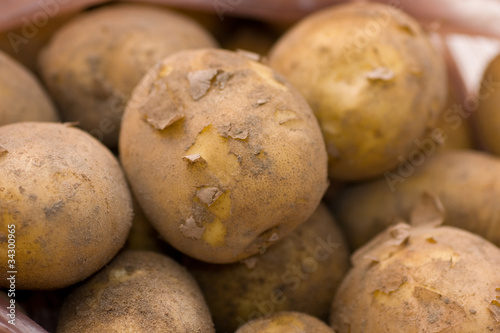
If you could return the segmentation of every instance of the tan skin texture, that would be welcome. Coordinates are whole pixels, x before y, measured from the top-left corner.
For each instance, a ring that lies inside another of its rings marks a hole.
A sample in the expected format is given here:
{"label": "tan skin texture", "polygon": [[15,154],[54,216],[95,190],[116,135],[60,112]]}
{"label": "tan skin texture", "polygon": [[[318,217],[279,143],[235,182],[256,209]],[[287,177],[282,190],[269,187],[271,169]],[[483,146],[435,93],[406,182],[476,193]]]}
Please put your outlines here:
{"label": "tan skin texture", "polygon": [[415,148],[414,140],[423,138],[438,119],[446,100],[446,73],[443,59],[435,52],[422,29],[415,20],[395,8],[371,3],[358,3],[336,6],[318,12],[306,18],[286,33],[275,45],[269,55],[269,65],[283,75],[303,94],[318,118],[325,140],[329,156],[329,175],[331,179],[348,181],[365,179],[377,176],[397,165],[399,156],[408,154]]}
{"label": "tan skin texture", "polygon": [[[214,265],[191,261],[186,262],[188,268],[200,284],[211,310],[217,330],[223,332],[231,332],[244,323],[255,318],[266,317],[278,311],[299,311],[325,319],[336,288],[340,283],[349,266],[348,256],[349,252],[341,231],[325,206],[320,205],[308,221],[294,230],[291,234],[268,249],[264,254],[249,258],[244,262],[227,265]],[[326,248],[321,246],[327,244]]]}
{"label": "tan skin texture", "polygon": [[39,121],[54,122],[59,121],[59,117],[53,104],[49,97],[34,75],[20,64],[1,51],[0,52],[0,126],[23,121]]}
{"label": "tan skin texture", "polygon": [[495,155],[500,155],[500,142],[499,137],[500,115],[500,55],[499,55],[491,61],[484,73],[479,94],[479,108],[476,114],[477,126],[477,133],[482,144],[484,144],[485,148]]}
{"label": "tan skin texture", "polygon": [[354,266],[343,281],[336,294],[331,312],[331,324],[338,333],[348,333],[368,332],[372,333],[403,332],[411,333],[424,332],[443,332],[466,333],[499,332],[500,326],[500,274],[498,268],[500,264],[500,249],[476,235],[460,229],[446,226],[436,228],[428,226],[412,228],[405,224],[400,224],[379,235],[376,239],[353,255]]}
{"label": "tan skin texture", "polygon": [[327,186],[326,153],[317,121],[303,98],[284,80],[267,67],[240,54],[216,49],[194,51],[183,51],[169,57],[156,66],[151,75],[146,76],[134,92],[123,119],[120,140],[120,158],[135,194],[149,221],[171,245],[186,254],[201,260],[214,263],[231,263],[258,253],[305,221],[314,212]]}
{"label": "tan skin texture", "polygon": [[247,323],[238,329],[235,333],[334,333],[334,331],[322,321],[312,316],[298,312],[279,312],[268,318],[260,318]]}
{"label": "tan skin texture", "polygon": [[395,170],[385,178],[370,182],[349,187],[340,192],[332,201],[334,211],[339,223],[343,226],[350,244],[354,248],[358,248],[395,221],[396,216],[407,220],[414,205],[425,191],[436,196],[441,200],[446,211],[445,224],[456,226],[475,233],[487,239],[495,244],[500,246],[500,208],[498,204],[498,198],[500,194],[500,159],[484,153],[464,150],[460,151],[451,151],[434,152],[431,156],[426,158],[424,163],[414,168],[414,172],[410,173],[411,164],[406,165],[407,169]]}
{"label": "tan skin texture", "polygon": [[157,332],[174,333],[182,332],[203,333],[215,333],[209,310],[195,281],[183,267],[168,257],[157,253],[145,251],[125,251],[119,255],[105,268],[70,294],[63,305],[56,333],[92,332],[99,333],[103,332],[116,333]]}
{"label": "tan skin texture", "polygon": [[[53,289],[68,286],[84,279],[105,265],[123,246],[131,226],[132,212],[132,202],[124,175],[117,161],[108,149],[87,133],[63,124],[43,123],[18,123],[0,127],[0,251],[7,254],[8,244],[8,225],[14,225],[16,245],[15,264],[17,269],[16,289]],[[0,263],[2,287],[7,287],[7,259]]]}
{"label": "tan skin texture", "polygon": [[121,4],[107,6],[82,14],[64,25],[54,36],[49,44],[40,55],[40,72],[51,94],[61,109],[62,116],[65,121],[78,121],[81,128],[91,133],[110,147],[117,147],[120,122],[126,104],[134,87],[151,66],[168,55],[184,49],[217,46],[213,37],[194,21],[180,14],[159,7],[137,4]]}

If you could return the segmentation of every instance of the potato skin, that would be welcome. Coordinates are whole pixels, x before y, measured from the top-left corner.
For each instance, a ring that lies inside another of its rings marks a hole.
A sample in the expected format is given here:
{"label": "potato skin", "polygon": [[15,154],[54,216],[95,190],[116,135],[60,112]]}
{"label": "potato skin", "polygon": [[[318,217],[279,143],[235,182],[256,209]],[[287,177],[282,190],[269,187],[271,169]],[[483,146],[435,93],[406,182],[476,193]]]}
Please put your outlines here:
{"label": "potato skin", "polygon": [[34,75],[16,61],[1,51],[0,52],[0,126],[17,122],[28,121],[57,122],[59,119],[57,112],[48,95],[34,76]]}
{"label": "potato skin", "polygon": [[412,228],[403,223],[388,229],[367,245],[353,255],[353,267],[343,281],[335,297],[331,312],[331,324],[338,333],[348,332],[352,333],[363,332],[381,333],[394,332],[446,332],[463,333],[498,332],[500,319],[500,274],[498,268],[500,264],[500,249],[478,236],[460,229],[446,226],[435,228],[427,226]]}
{"label": "potato skin", "polygon": [[137,4],[121,4],[102,7],[80,15],[63,26],[54,36],[40,56],[40,72],[51,94],[60,108],[64,121],[78,121],[81,128],[89,132],[113,149],[117,146],[120,123],[125,106],[133,89],[150,67],[163,58],[179,50],[192,48],[215,47],[216,43],[209,33],[192,20],[182,15],[159,7]]}
{"label": "potato skin", "polygon": [[247,323],[238,329],[235,333],[334,333],[334,331],[322,321],[312,316],[298,312],[279,312],[268,318],[260,318]]}
{"label": "potato skin", "polygon": [[[7,254],[8,244],[7,225],[15,225],[16,253],[16,289],[53,289],[68,286],[86,278],[107,263],[123,245],[131,226],[132,212],[131,196],[123,173],[117,161],[108,149],[87,133],[64,124],[48,123],[31,123],[25,122],[0,127],[0,250]],[[7,287],[7,259],[0,263],[2,286]]]}
{"label": "potato skin", "polygon": [[331,202],[334,213],[345,232],[351,246],[357,248],[364,244],[399,218],[407,220],[414,205],[425,191],[434,195],[442,201],[446,214],[444,223],[476,233],[498,246],[500,245],[500,210],[497,199],[500,195],[500,159],[485,153],[466,150],[449,150],[437,152],[425,159],[424,164],[417,166],[408,165],[400,171],[394,170],[382,179],[349,187],[339,193]]}
{"label": "potato skin", "polygon": [[477,134],[481,143],[484,145],[487,150],[496,155],[500,155],[500,142],[498,134],[498,130],[500,125],[500,93],[499,89],[500,75],[500,54],[492,60],[484,72],[479,93],[479,107],[475,115],[477,127]]}
{"label": "potato skin", "polygon": [[217,331],[232,332],[244,323],[252,319],[266,317],[278,311],[300,311],[326,320],[333,295],[349,267],[349,252],[342,231],[338,227],[333,217],[324,205],[320,205],[310,218],[287,236],[272,246],[263,254],[252,257],[243,262],[226,265],[216,265],[186,260],[187,267],[199,283],[211,310]]}
{"label": "potato skin", "polygon": [[181,332],[206,333],[215,333],[209,310],[195,281],[183,267],[168,257],[157,253],[145,251],[125,251],[120,254],[103,270],[72,292],[63,305],[58,325],[57,333],[74,333],[106,332],[115,333],[155,332],[176,333]]}
{"label": "potato skin", "polygon": [[215,263],[231,263],[258,253],[305,221],[316,209],[327,186],[327,157],[320,130],[315,118],[304,99],[287,83],[267,67],[240,54],[223,50],[205,49],[178,52],[158,64],[153,72],[147,75],[135,90],[124,116],[120,138],[120,158],[135,194],[148,219],[166,241],[182,252],[199,260]]}
{"label": "potato skin", "polygon": [[436,53],[423,30],[416,21],[401,11],[390,6],[366,2],[358,2],[324,9],[306,18],[291,29],[276,43],[269,55],[269,65],[290,80],[308,102],[318,119],[323,132],[329,156],[329,175],[331,179],[344,181],[359,180],[376,177],[398,164],[400,155],[405,156],[415,149],[414,141],[428,135],[427,130],[435,124],[446,101],[446,73],[443,59]]}

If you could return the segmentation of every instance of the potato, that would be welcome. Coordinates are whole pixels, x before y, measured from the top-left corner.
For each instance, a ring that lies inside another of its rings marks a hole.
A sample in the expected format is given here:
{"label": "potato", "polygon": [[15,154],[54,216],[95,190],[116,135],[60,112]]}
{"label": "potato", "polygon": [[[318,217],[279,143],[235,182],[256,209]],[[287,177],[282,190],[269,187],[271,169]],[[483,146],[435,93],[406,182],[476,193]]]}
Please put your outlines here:
{"label": "potato", "polygon": [[120,122],[125,106],[133,89],[150,67],[168,55],[183,49],[206,47],[212,47],[217,44],[210,35],[194,21],[180,14],[158,7],[136,4],[121,4],[102,7],[81,15],[64,25],[54,36],[49,44],[40,55],[40,72],[51,93],[61,110],[64,121],[78,121],[80,127],[100,139],[108,146],[113,148],[117,145]]}
{"label": "potato", "polygon": [[[436,227],[425,224],[413,227],[402,223],[388,229],[364,247],[358,250],[352,257],[353,267],[343,281],[334,299],[331,315],[331,324],[338,333],[348,332],[352,333],[363,332],[377,333],[398,332],[412,333],[423,332],[446,332],[461,333],[498,332],[500,319],[500,249],[478,236],[454,227]],[[477,222],[475,218],[470,223]]]}
{"label": "potato", "polygon": [[243,262],[225,265],[205,264],[201,262],[187,261],[186,265],[200,285],[211,310],[217,330],[223,332],[233,332],[237,327],[250,320],[261,317],[266,317],[277,311],[300,311],[323,319],[327,318],[330,304],[336,289],[349,266],[349,253],[342,232],[325,206],[321,205],[307,221],[282,240],[268,249],[264,254],[248,258]]}
{"label": "potato", "polygon": [[235,333],[333,333],[332,329],[320,320],[312,316],[298,312],[279,312],[267,318],[260,318],[247,323],[238,329]]}
{"label": "potato", "polygon": [[183,51],[169,57],[158,64],[153,72],[146,75],[135,90],[124,115],[119,146],[121,160],[134,192],[148,219],[166,241],[182,252],[199,260],[215,263],[232,263],[258,253],[305,221],[316,209],[327,186],[327,157],[320,129],[312,112],[305,101],[290,84],[267,67],[240,54],[224,50],[205,49]]}
{"label": "potato", "polygon": [[0,126],[23,121],[36,121],[55,122],[59,121],[59,117],[49,97],[35,77],[25,68],[16,61],[0,51]]}
{"label": "potato", "polygon": [[86,278],[111,260],[123,245],[131,226],[132,212],[131,196],[123,173],[116,159],[104,146],[87,133],[64,124],[23,122],[0,127],[0,252],[7,254],[8,249],[14,250],[14,264],[6,259],[0,262],[1,287],[8,287],[9,271],[15,270],[15,289],[53,289],[68,286]]}
{"label": "potato", "polygon": [[500,125],[500,54],[490,62],[483,75],[480,91],[478,97],[479,103],[479,107],[475,115],[477,126],[477,134],[481,142],[487,150],[496,155],[500,155],[500,142],[498,134],[498,130]]}
{"label": "potato", "polygon": [[414,204],[423,193],[427,192],[440,198],[447,213],[444,223],[468,230],[481,236],[499,246],[500,242],[500,207],[496,199],[500,196],[500,159],[485,153],[465,150],[461,151],[450,150],[433,153],[429,151],[429,156],[422,153],[416,165],[408,160],[397,169],[386,174],[385,178],[346,188],[332,200],[333,210],[345,232],[350,244],[354,248],[358,248],[395,221],[397,217],[408,219]]}
{"label": "potato", "polygon": [[66,333],[107,332],[111,333],[162,332],[168,333],[189,332],[201,333],[206,332],[215,332],[209,310],[195,281],[184,268],[174,261],[167,257],[153,252],[143,251],[126,251],[117,256],[112,263],[70,294],[66,300],[61,311],[57,332]]}
{"label": "potato", "polygon": [[347,181],[358,180],[379,176],[399,163],[399,158],[407,155],[416,148],[415,142],[429,135],[428,131],[436,122],[445,104],[446,98],[446,70],[442,57],[434,50],[425,33],[415,20],[394,7],[374,3],[356,2],[319,11],[304,19],[283,36],[275,45],[269,55],[269,65],[290,80],[308,102],[318,119],[324,135],[329,157],[329,175],[331,179]]}

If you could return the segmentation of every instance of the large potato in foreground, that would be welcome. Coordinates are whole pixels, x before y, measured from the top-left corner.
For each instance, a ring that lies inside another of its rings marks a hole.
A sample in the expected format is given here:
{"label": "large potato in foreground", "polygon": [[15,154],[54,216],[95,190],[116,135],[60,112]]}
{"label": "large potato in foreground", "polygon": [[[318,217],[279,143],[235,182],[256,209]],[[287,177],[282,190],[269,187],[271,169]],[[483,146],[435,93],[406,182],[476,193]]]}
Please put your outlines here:
{"label": "large potato in foreground", "polygon": [[223,50],[206,49],[180,52],[167,58],[156,66],[155,70],[146,76],[135,90],[124,116],[120,138],[120,157],[134,192],[149,221],[172,246],[197,259],[215,263],[231,263],[258,253],[305,221],[316,209],[327,186],[327,157],[319,126],[307,103],[289,84],[267,67],[240,54]]}
{"label": "large potato in foreground", "polygon": [[165,57],[179,50],[206,47],[215,47],[216,43],[209,33],[191,19],[180,14],[159,7],[136,4],[121,4],[102,7],[80,15],[63,26],[54,36],[40,56],[40,72],[52,95],[60,108],[64,121],[78,121],[81,128],[91,133],[110,147],[117,147],[120,122],[125,106],[135,86],[150,67]]}
{"label": "large potato in foreground", "polygon": [[261,318],[248,322],[234,333],[334,333],[332,329],[320,320],[312,316],[298,312],[278,312],[267,318]]}
{"label": "large potato in foreground", "polygon": [[475,233],[500,246],[500,206],[497,201],[500,196],[500,160],[488,154],[475,151],[443,151],[437,152],[428,150],[429,156],[422,152],[416,160],[418,164],[408,161],[399,168],[390,172],[382,179],[345,188],[331,201],[337,218],[353,248],[358,248],[394,222],[397,217],[405,219],[410,218],[413,206],[418,201],[422,194],[427,192],[436,196],[441,200],[446,211],[445,224],[456,226]]}
{"label": "large potato in foreground", "polygon": [[345,278],[334,299],[331,315],[332,326],[339,333],[355,333],[359,332],[382,333],[399,333],[442,332],[465,333],[500,332],[500,249],[478,236],[460,229],[451,227],[433,227],[427,226],[411,227],[406,224],[399,224],[390,228],[367,245],[356,252],[352,258],[354,266]]}
{"label": "large potato in foreground", "polygon": [[143,251],[126,251],[117,256],[107,267],[74,291],[66,300],[62,308],[57,333],[88,333],[92,332],[121,333],[155,332],[174,333],[184,332],[189,333],[215,333],[209,310],[195,281],[184,268],[170,258],[153,252]]}
{"label": "large potato in foreground", "polygon": [[405,156],[417,148],[414,142],[428,135],[428,131],[437,121],[446,100],[446,73],[443,60],[434,50],[425,33],[416,21],[401,11],[391,6],[362,2],[358,2],[319,11],[300,22],[282,37],[271,50],[269,57],[270,66],[287,78],[307,100],[318,119],[324,135],[329,156],[329,175],[334,180],[359,180],[377,176],[397,165],[400,157]]}
{"label": "large potato in foreground", "polygon": [[[123,245],[131,226],[132,212],[131,196],[123,173],[117,161],[108,149],[87,133],[64,124],[40,123],[18,123],[0,127],[0,251],[6,254],[0,264],[1,287],[8,287],[7,271],[16,270],[15,284],[17,289],[48,289],[65,287],[84,279],[105,265]],[[7,265],[7,249],[11,249],[9,233],[15,229],[15,269]]]}
{"label": "large potato in foreground", "polygon": [[32,73],[7,55],[0,51],[0,126],[23,121],[39,121],[54,122],[59,121],[59,117],[49,97]]}
{"label": "large potato in foreground", "polygon": [[278,311],[300,311],[323,319],[327,318],[330,304],[335,291],[349,267],[349,252],[343,235],[332,216],[324,205],[320,205],[311,217],[282,240],[268,249],[266,253],[249,258],[243,262],[226,265],[218,265],[187,261],[187,266],[199,283],[211,310],[216,329],[222,332],[231,332],[244,323],[255,318],[266,317]]}

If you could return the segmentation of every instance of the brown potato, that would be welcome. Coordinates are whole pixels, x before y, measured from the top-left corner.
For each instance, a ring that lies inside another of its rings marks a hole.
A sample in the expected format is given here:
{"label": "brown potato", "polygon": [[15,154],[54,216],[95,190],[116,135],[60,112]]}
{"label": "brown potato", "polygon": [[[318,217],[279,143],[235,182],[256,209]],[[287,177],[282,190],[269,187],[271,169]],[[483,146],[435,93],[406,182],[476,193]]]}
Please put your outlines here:
{"label": "brown potato", "polygon": [[258,253],[308,219],[317,207],[327,187],[327,156],[318,123],[305,101],[290,84],[264,65],[235,52],[213,49],[181,51],[165,59],[155,67],[154,71],[145,76],[134,92],[125,112],[120,135],[120,158],[135,194],[149,221],[171,245],[186,254],[200,260],[215,263],[231,263]]}
{"label": "brown potato", "polygon": [[441,200],[446,211],[445,224],[456,226],[477,234],[500,246],[500,207],[496,199],[500,196],[500,160],[493,156],[480,152],[464,150],[459,152],[451,150],[438,152],[427,150],[428,155],[421,153],[417,165],[408,160],[397,169],[387,173],[385,178],[366,183],[348,187],[332,200],[333,210],[352,247],[358,248],[394,222],[396,218],[408,219],[414,205],[425,192],[435,195]]}
{"label": "brown potato", "polygon": [[231,332],[244,323],[255,318],[266,317],[278,311],[297,311],[306,313],[326,320],[330,304],[336,289],[349,266],[349,253],[342,232],[325,206],[321,205],[307,221],[282,240],[268,249],[264,254],[248,258],[243,262],[225,265],[206,264],[201,262],[187,261],[187,266],[199,283],[211,310],[217,331]]}
{"label": "brown potato", "polygon": [[81,128],[91,133],[110,147],[117,147],[120,122],[125,106],[133,89],[150,67],[163,58],[179,50],[206,47],[215,47],[216,43],[209,33],[192,20],[182,15],[159,7],[137,4],[117,4],[98,8],[77,17],[66,24],[57,32],[40,56],[40,72],[60,110],[65,121],[78,121]]}
{"label": "brown potato", "polygon": [[322,321],[312,316],[298,312],[279,312],[267,318],[260,318],[247,323],[238,329],[235,333],[334,333],[334,331]]}
{"label": "brown potato", "polygon": [[[335,297],[331,312],[331,324],[338,333],[351,333],[366,332],[375,333],[398,332],[412,333],[423,332],[442,332],[465,333],[498,332],[500,319],[500,249],[478,236],[454,227],[436,227],[426,224],[414,227],[401,223],[388,229],[354,254],[352,260],[354,266],[343,281]],[[476,218],[469,222],[474,223]]]}
{"label": "brown potato", "polygon": [[100,332],[113,333],[162,332],[168,333],[189,332],[203,333],[208,332],[215,332],[209,310],[195,281],[184,268],[170,258],[157,253],[145,251],[126,251],[117,256],[107,267],[74,291],[66,300],[63,306],[58,326],[57,333],[81,333]]}
{"label": "brown potato", "polygon": [[[16,289],[53,289],[68,286],[84,279],[108,263],[123,245],[131,226],[132,208],[130,193],[123,173],[117,161],[108,149],[87,133],[64,124],[23,122],[0,127],[0,252],[7,254],[8,249],[14,250],[15,281]],[[0,261],[0,278],[2,287],[8,286],[7,277],[13,263],[6,260]],[[15,240],[14,249],[11,241]]]}
{"label": "brown potato", "polygon": [[318,11],[297,24],[276,43],[269,55],[269,65],[289,79],[309,103],[321,126],[329,155],[329,175],[331,179],[347,181],[365,179],[379,176],[399,164],[399,158],[407,155],[416,147],[414,142],[429,135],[428,130],[434,126],[446,102],[446,69],[443,60],[430,43],[426,34],[416,21],[403,12],[391,6],[366,2],[355,2]]}
{"label": "brown potato", "polygon": [[25,68],[7,55],[0,51],[0,126],[23,121],[38,121],[55,122],[59,121],[59,117],[49,97],[35,77]]}

